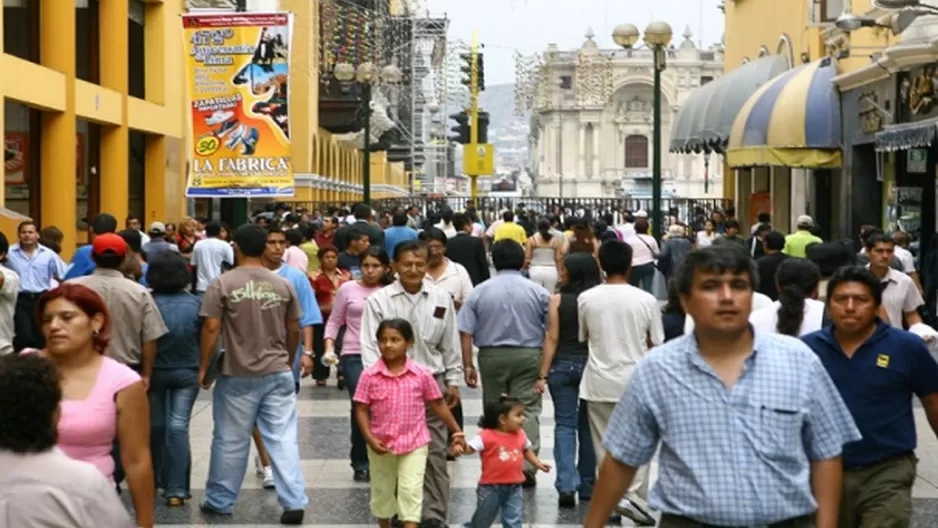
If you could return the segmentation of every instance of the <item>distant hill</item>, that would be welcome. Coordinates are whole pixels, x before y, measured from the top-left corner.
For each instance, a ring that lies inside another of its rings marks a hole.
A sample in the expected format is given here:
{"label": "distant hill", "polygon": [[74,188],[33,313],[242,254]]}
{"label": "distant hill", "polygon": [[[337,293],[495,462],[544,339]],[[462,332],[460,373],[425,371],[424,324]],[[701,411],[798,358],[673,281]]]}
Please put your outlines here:
{"label": "distant hill", "polygon": [[[502,84],[500,85],[489,86],[480,95],[480,106],[490,114],[490,128],[502,128],[519,119],[514,112],[514,84]],[[461,98],[455,98],[453,107],[464,107],[470,103],[467,95]]]}

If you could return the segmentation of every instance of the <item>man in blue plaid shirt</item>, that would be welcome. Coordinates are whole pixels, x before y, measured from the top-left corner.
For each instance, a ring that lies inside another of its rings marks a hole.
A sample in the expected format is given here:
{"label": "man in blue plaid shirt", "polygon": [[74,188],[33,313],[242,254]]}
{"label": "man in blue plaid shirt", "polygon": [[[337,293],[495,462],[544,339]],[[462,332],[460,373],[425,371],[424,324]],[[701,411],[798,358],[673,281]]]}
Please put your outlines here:
{"label": "man in blue plaid shirt", "polygon": [[603,526],[639,467],[650,462],[660,442],[659,478],[649,498],[651,507],[662,512],[661,528],[757,527],[766,528],[836,528],[842,475],[841,456],[844,445],[861,437],[842,399],[817,356],[798,339],[774,334],[755,334],[748,322],[756,273],[750,257],[734,248],[711,247],[689,253],[676,273],[683,308],[695,320],[695,332],[653,349],[638,365],[626,391],[612,415],[604,440],[607,451],[584,526],[591,528]]}

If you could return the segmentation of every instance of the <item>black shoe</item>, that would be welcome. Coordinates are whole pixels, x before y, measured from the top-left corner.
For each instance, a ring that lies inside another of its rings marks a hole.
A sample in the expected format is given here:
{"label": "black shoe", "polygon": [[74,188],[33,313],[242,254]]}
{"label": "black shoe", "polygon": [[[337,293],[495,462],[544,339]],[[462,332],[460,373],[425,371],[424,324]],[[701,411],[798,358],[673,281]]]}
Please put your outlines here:
{"label": "black shoe", "polygon": [[607,524],[612,525],[621,525],[622,523],[622,516],[618,514],[614,514],[609,517]]}
{"label": "black shoe", "polygon": [[339,377],[337,380],[337,389],[341,391],[341,390],[345,390],[346,386],[346,381],[344,377]]}
{"label": "black shoe", "polygon": [[232,514],[225,513],[217,510],[208,505],[204,503],[200,503],[199,508],[202,513],[215,516],[229,516]]}
{"label": "black shoe", "polygon": [[303,523],[304,515],[304,510],[285,510],[282,514],[280,518],[280,523],[286,525],[299,525]]}
{"label": "black shoe", "polygon": [[521,487],[528,489],[536,487],[537,483],[536,478],[536,474],[532,472],[524,472],[525,480]]}
{"label": "black shoe", "polygon": [[365,483],[370,482],[370,474],[369,470],[358,470],[354,472],[353,479],[356,482],[363,482]]}
{"label": "black shoe", "polygon": [[419,528],[447,528],[448,525],[444,522],[439,520],[431,519],[426,520],[422,520],[419,524]]}
{"label": "black shoe", "polygon": [[394,515],[390,520],[390,526],[393,528],[403,528],[403,522],[399,519],[397,515]]}
{"label": "black shoe", "polygon": [[571,492],[563,492],[559,494],[558,503],[559,508],[576,508],[576,500],[575,493]]}

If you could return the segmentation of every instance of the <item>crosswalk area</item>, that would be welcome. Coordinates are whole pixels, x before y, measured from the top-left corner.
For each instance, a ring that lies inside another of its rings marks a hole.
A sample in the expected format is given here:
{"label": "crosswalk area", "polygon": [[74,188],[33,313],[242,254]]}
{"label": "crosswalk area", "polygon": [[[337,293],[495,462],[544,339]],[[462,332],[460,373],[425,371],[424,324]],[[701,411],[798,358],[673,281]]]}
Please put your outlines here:
{"label": "crosswalk area", "polygon": [[[304,525],[336,528],[376,526],[370,513],[368,484],[354,482],[348,460],[349,442],[349,400],[346,392],[337,390],[334,385],[319,388],[307,381],[302,388],[298,405],[301,462],[310,501]],[[195,406],[190,431],[193,454],[192,467],[193,498],[181,507],[168,508],[161,497],[156,499],[156,524],[161,527],[190,528],[217,525],[259,528],[277,525],[281,510],[274,491],[263,489],[261,479],[255,475],[253,461],[249,461],[244,484],[233,514],[229,516],[206,516],[198,509],[208,469],[212,430],[211,394],[206,392],[201,395]],[[921,408],[916,408],[919,431],[919,476],[914,487],[915,511],[913,527],[938,528],[938,442],[932,434]],[[538,487],[525,491],[525,527],[572,527],[581,525],[589,503],[580,504],[574,509],[558,509],[556,491],[553,486],[555,474],[538,473]],[[456,527],[470,518],[475,508],[475,489],[481,470],[477,456],[467,456],[450,463],[452,490],[449,523]],[[477,430],[475,424],[482,411],[481,390],[463,390],[466,434],[471,437]],[[542,458],[553,465],[553,405],[546,398],[541,420]],[[656,464],[652,464],[652,479],[656,474]],[[125,492],[125,501],[129,502],[129,494]],[[622,526],[631,526],[627,520]]]}

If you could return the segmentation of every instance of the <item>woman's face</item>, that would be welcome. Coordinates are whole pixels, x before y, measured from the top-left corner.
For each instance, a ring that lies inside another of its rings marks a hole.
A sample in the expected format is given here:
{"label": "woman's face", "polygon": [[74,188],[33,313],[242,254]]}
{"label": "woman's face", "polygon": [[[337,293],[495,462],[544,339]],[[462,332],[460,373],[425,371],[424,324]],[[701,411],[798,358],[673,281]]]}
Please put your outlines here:
{"label": "woman's face", "polygon": [[378,258],[371,256],[367,256],[361,260],[360,268],[362,273],[362,281],[368,286],[379,285],[381,279],[387,271],[385,267]]}
{"label": "woman's face", "polygon": [[219,234],[219,239],[223,240],[224,241],[228,241],[229,239],[229,233],[227,229],[227,228],[222,227]]}
{"label": "woman's face", "polygon": [[712,220],[708,220],[705,224],[705,231],[710,232],[714,231],[714,224]]}
{"label": "woman's face", "polygon": [[100,331],[104,323],[104,314],[97,314],[93,317],[89,317],[79,306],[64,298],[58,298],[47,304],[42,315],[42,331],[47,343],[47,350],[52,354],[68,354],[92,345],[93,339],[96,332]]}
{"label": "woman's face", "polygon": [[165,237],[168,240],[170,240],[175,236],[176,232],[176,228],[175,224],[166,224],[166,228]]}
{"label": "woman's face", "polygon": [[330,271],[334,270],[337,266],[337,253],[331,251],[324,254],[320,260],[320,265],[323,270]]}

